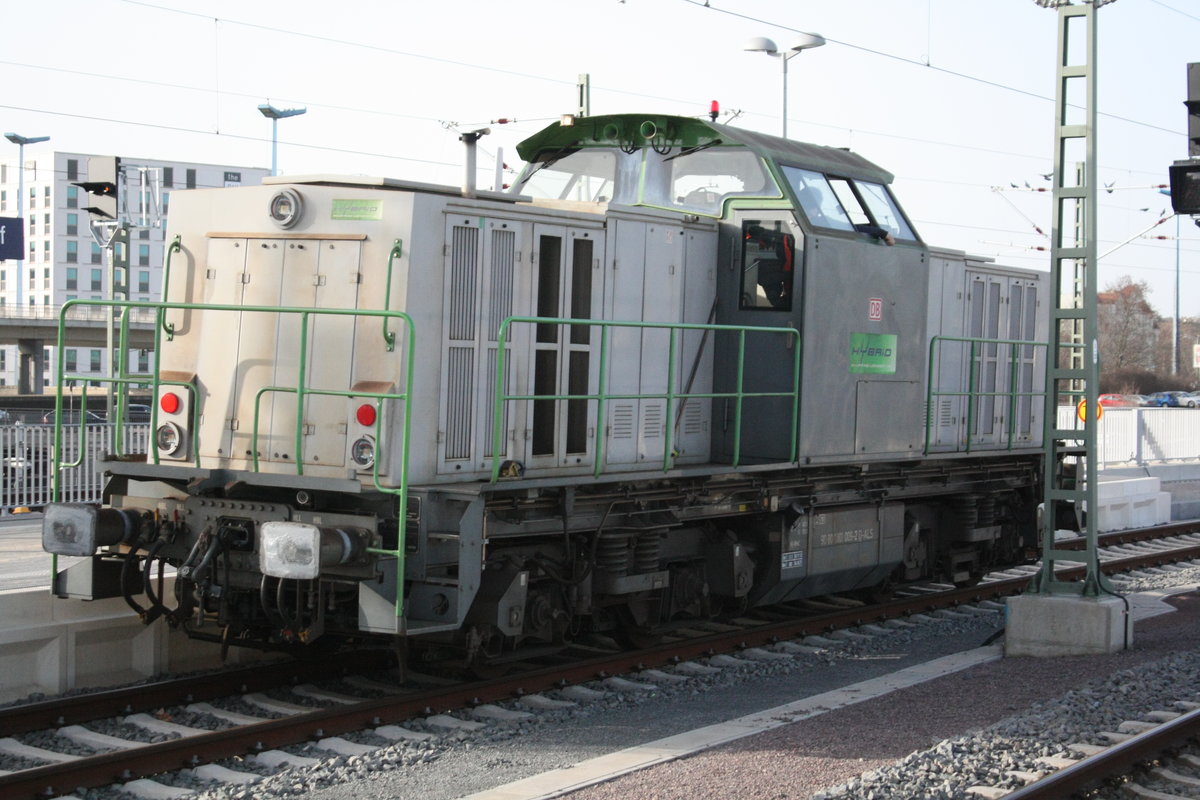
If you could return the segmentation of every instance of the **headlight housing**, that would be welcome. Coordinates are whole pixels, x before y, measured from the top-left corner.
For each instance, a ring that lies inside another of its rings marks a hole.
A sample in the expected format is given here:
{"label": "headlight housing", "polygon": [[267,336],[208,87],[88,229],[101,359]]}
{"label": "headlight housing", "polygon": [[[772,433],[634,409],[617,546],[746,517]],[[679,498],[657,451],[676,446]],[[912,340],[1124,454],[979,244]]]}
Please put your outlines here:
{"label": "headlight housing", "polygon": [[372,467],[375,461],[375,441],[373,437],[365,435],[355,441],[351,446],[350,455],[352,461],[361,469],[368,469]]}

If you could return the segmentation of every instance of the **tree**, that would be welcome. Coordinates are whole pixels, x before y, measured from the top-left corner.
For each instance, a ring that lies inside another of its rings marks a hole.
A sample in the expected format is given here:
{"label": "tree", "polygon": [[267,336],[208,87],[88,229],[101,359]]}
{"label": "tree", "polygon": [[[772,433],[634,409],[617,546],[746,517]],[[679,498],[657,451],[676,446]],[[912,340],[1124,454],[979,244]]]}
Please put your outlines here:
{"label": "tree", "polygon": [[1123,276],[1097,295],[1100,362],[1101,370],[1106,373],[1137,370],[1155,371],[1158,316],[1146,299],[1151,290],[1145,281],[1134,281],[1128,276]]}

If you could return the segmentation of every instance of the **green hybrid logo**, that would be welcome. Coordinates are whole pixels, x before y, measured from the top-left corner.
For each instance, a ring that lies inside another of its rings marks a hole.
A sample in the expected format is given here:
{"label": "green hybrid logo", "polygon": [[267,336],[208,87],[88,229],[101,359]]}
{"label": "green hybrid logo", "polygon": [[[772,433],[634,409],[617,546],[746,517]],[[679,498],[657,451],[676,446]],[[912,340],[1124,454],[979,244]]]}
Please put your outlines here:
{"label": "green hybrid logo", "polygon": [[866,374],[894,374],[896,370],[897,335],[891,334],[863,333],[850,333],[850,344],[849,371],[853,373]]}

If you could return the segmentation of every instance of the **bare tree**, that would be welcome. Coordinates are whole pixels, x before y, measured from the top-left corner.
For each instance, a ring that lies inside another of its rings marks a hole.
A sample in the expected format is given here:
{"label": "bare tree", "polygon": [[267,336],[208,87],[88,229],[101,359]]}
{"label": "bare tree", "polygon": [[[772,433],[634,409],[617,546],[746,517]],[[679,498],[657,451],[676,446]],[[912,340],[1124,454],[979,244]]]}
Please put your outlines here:
{"label": "bare tree", "polygon": [[1158,316],[1147,300],[1150,289],[1145,281],[1134,281],[1128,276],[1123,276],[1097,295],[1100,360],[1101,369],[1106,372],[1122,370],[1140,370],[1155,371]]}

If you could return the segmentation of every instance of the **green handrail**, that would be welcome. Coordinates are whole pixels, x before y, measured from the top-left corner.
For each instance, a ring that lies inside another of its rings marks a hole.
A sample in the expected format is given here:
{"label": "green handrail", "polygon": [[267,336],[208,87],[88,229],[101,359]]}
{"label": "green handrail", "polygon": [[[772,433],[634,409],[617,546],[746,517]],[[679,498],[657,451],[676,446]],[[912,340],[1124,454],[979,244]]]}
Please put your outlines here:
{"label": "green handrail", "polygon": [[[1017,398],[1022,397],[1046,397],[1046,391],[1017,391],[1020,361],[1027,357],[1019,355],[1019,348],[1028,347],[1048,348],[1048,343],[1038,341],[973,337],[934,336],[930,339],[927,384],[924,455],[930,454],[932,447],[932,433],[935,403],[934,397],[967,397],[967,409],[965,452],[971,452],[976,400],[985,397],[1000,397],[1008,400],[1007,450],[1013,449],[1016,425]],[[969,362],[967,390],[963,391],[939,391],[935,389],[935,371],[939,365],[940,345],[947,343],[969,344],[968,358]],[[978,346],[990,344],[1008,347],[1009,390],[984,392],[977,389],[978,377]]]}
{"label": "green handrail", "polygon": [[[390,307],[394,259],[402,257],[402,240],[396,239],[389,253],[387,264],[384,311],[389,311]],[[383,334],[387,350],[392,352],[395,342],[395,334],[389,331],[388,319],[386,316],[383,320]]]}
{"label": "green handrail", "polygon": [[[747,398],[786,397],[792,400],[789,462],[797,461],[798,441],[798,406],[800,379],[800,352],[798,331],[794,328],[742,326],[710,324],[601,320],[566,318],[512,316],[503,320],[498,333],[494,402],[491,482],[498,482],[503,453],[503,410],[506,402],[549,400],[559,401],[584,400],[597,403],[597,423],[593,437],[594,453],[593,477],[602,475],[604,457],[602,432],[605,406],[608,401],[624,399],[661,399],[667,402],[667,420],[674,419],[678,402],[694,399],[735,399],[733,468],[740,464],[741,423],[743,403]],[[510,330],[515,325],[562,325],[600,328],[599,356],[600,360],[596,393],[586,394],[510,394],[505,391],[506,364]],[[610,331],[614,328],[663,329],[669,331],[667,390],[661,393],[612,394],[607,391],[607,381]],[[730,392],[678,392],[674,381],[677,352],[677,333],[690,330],[699,331],[730,332],[738,334],[736,389]],[[748,392],[744,390],[746,333],[780,334],[794,340],[793,377],[791,390],[782,392]],[[670,423],[664,440],[663,471],[669,471],[674,459],[674,427]]]}
{"label": "green handrail", "polygon": [[[181,240],[181,236],[177,234],[174,239],[166,249],[165,260],[163,271],[161,297],[165,298],[169,297],[169,288],[171,268],[171,262],[172,254],[182,250]],[[169,341],[173,340],[176,326],[172,323],[167,323],[164,315],[161,320],[162,329],[167,335]]]}

